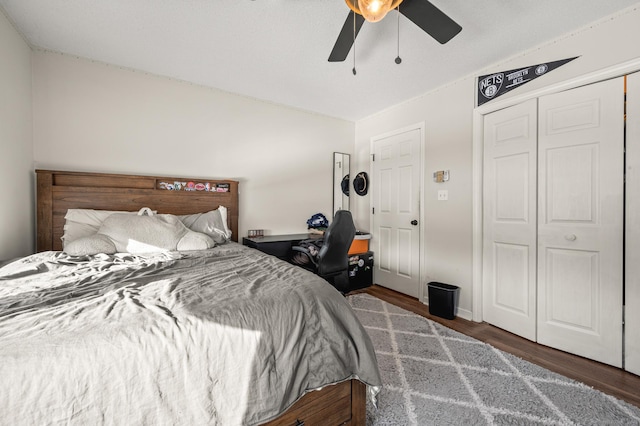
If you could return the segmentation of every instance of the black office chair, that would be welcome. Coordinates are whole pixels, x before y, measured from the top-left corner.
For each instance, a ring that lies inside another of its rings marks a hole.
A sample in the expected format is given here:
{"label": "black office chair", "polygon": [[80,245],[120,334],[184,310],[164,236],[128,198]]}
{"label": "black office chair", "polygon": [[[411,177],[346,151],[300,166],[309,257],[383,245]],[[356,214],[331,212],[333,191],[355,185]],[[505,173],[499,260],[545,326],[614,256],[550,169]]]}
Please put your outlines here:
{"label": "black office chair", "polygon": [[356,229],[350,212],[346,210],[340,210],[335,213],[334,218],[325,232],[322,245],[318,253],[315,257],[310,254],[308,249],[301,246],[294,246],[293,249],[295,253],[304,253],[310,261],[308,263],[299,265],[314,272],[332,284],[340,291],[345,292],[348,287],[348,252],[356,232]]}

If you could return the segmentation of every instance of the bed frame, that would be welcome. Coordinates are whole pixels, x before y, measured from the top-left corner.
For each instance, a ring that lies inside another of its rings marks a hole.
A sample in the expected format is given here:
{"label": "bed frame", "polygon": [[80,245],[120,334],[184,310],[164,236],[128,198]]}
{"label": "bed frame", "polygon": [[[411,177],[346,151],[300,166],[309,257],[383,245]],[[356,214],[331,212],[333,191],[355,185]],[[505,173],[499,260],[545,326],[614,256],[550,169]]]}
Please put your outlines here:
{"label": "bed frame", "polygon": [[[41,170],[36,170],[37,180],[37,251],[62,250],[62,234],[67,210],[73,208],[109,210],[136,211],[143,207],[148,207],[161,213],[167,213],[179,215],[207,212],[223,204],[228,210],[228,224],[234,241],[238,241],[238,182],[231,180],[164,177]],[[228,192],[187,190],[189,183],[209,184],[208,188],[215,188],[219,185],[228,187]],[[180,182],[180,190],[165,189],[168,184],[176,186],[175,182]]]}
{"label": "bed frame", "polygon": [[[42,170],[36,170],[37,194],[37,251],[62,250],[62,238],[66,211],[71,208],[134,211],[146,206],[161,213],[183,215],[210,211],[223,204],[228,210],[228,223],[234,241],[238,242],[238,181],[224,179],[180,178],[171,177]],[[266,425],[311,425],[315,424],[332,425],[364,425],[366,418],[366,386],[355,379],[308,393],[282,415]],[[229,188],[227,192],[200,190],[192,190],[198,182],[210,189],[221,187]],[[166,189],[168,184],[173,185],[173,189]]]}

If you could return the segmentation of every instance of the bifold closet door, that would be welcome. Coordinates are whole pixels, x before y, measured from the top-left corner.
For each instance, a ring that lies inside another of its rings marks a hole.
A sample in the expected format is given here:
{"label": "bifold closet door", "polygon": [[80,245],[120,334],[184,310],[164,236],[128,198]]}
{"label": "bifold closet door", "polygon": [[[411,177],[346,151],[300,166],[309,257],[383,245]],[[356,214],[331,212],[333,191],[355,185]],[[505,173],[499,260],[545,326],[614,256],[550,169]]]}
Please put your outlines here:
{"label": "bifold closet door", "polygon": [[524,103],[486,115],[484,120],[483,235],[483,316],[485,321],[516,334],[535,341],[536,337],[536,224],[537,112],[537,100],[533,99]]}
{"label": "bifold closet door", "polygon": [[618,367],[622,366],[623,269],[624,149],[624,79],[618,78],[539,98],[538,159],[538,304],[537,339],[539,343]]}
{"label": "bifold closet door", "polygon": [[628,76],[627,85],[627,118],[626,129],[627,133],[626,154],[626,230],[625,295],[625,369],[640,376],[640,72]]}

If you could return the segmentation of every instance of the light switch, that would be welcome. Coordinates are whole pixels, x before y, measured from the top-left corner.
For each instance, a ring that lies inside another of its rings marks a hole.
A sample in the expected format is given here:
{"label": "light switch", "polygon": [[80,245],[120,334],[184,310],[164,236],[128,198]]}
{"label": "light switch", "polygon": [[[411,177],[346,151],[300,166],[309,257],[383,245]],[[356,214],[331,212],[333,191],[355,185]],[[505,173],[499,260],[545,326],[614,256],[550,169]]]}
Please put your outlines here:
{"label": "light switch", "polygon": [[438,200],[440,201],[444,201],[448,200],[448,190],[438,190]]}

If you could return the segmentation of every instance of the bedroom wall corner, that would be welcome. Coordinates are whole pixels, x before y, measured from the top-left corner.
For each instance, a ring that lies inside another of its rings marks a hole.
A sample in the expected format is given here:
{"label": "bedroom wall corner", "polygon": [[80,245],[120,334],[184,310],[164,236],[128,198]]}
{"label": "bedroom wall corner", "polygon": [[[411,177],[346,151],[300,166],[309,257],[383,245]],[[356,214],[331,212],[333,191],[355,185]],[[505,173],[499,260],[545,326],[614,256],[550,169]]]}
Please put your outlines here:
{"label": "bedroom wall corner", "polygon": [[4,11],[0,7],[0,94],[0,169],[0,180],[2,187],[0,194],[0,261],[31,254],[34,250],[35,234],[35,216],[33,158],[32,105],[32,52],[30,47],[5,15]]}
{"label": "bedroom wall corner", "polygon": [[[467,95],[473,91],[474,82],[470,77],[450,84],[440,89],[356,122],[356,167],[369,170],[371,139],[379,135],[423,121],[425,132],[424,150],[422,157],[424,172],[423,193],[424,216],[420,231],[424,234],[424,245],[421,249],[425,270],[421,272],[423,292],[426,296],[426,284],[432,280],[456,285],[461,288],[458,315],[467,319],[471,319],[471,291],[470,287],[472,252],[471,238],[472,178],[470,165],[472,141],[472,121],[465,116],[473,109],[472,99]],[[370,196],[357,198],[355,216],[357,220],[370,226]],[[443,183],[434,183],[432,173],[438,170],[450,170],[450,180]],[[449,201],[437,201],[438,190],[449,190]]]}

